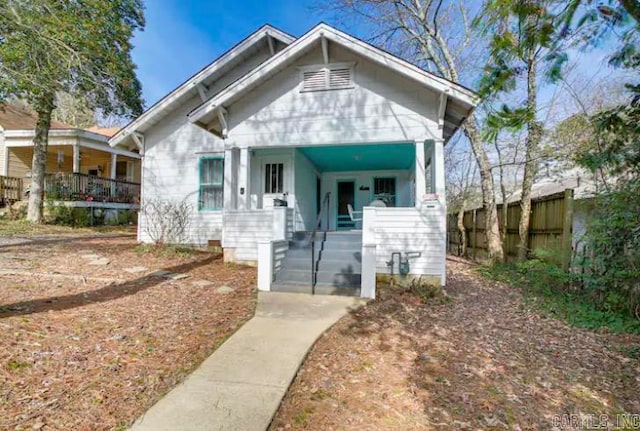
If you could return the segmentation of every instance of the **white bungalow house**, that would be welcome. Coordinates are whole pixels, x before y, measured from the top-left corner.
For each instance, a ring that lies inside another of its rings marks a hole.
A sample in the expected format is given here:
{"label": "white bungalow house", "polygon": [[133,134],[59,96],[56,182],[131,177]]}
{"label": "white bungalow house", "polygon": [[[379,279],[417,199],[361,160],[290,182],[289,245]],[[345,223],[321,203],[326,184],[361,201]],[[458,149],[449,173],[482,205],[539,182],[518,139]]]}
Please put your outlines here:
{"label": "white bungalow house", "polygon": [[[476,94],[461,85],[436,76],[326,24],[319,24],[298,39],[270,26],[264,26],[211,63],[111,138],[110,145],[136,146],[142,156],[142,206],[154,198],[190,202],[193,209],[186,242],[202,245],[219,240],[227,261],[257,263],[260,290],[309,290],[322,293],[347,293],[374,297],[376,275],[397,274],[432,277],[445,284],[446,220],[443,147],[472,111],[477,101]],[[149,241],[147,220],[140,216],[138,235],[141,242]]]}

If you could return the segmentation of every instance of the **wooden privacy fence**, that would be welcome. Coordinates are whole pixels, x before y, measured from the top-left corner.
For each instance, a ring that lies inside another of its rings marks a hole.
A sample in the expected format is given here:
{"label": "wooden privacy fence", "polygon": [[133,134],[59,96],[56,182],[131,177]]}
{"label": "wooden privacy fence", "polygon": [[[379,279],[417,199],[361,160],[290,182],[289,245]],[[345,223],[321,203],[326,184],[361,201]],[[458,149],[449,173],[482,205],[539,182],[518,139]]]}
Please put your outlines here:
{"label": "wooden privacy fence", "polygon": [[[567,269],[570,264],[572,253],[573,195],[573,189],[568,189],[563,192],[538,198],[532,201],[528,243],[528,250],[544,249],[550,251],[552,259]],[[464,255],[473,259],[484,259],[487,255],[485,228],[485,212],[483,208],[465,211],[463,220],[467,249],[463,254],[463,243],[461,233],[458,228],[458,213],[448,214],[447,226],[448,240],[448,252],[459,256]],[[503,243],[503,249],[508,260],[518,255],[519,235],[519,224],[521,216],[520,201],[508,203],[507,212],[506,235],[504,234],[503,213],[503,205],[498,205],[498,215]]]}
{"label": "wooden privacy fence", "polygon": [[0,176],[0,206],[9,205],[17,201],[21,200],[22,196],[23,179],[15,177]]}

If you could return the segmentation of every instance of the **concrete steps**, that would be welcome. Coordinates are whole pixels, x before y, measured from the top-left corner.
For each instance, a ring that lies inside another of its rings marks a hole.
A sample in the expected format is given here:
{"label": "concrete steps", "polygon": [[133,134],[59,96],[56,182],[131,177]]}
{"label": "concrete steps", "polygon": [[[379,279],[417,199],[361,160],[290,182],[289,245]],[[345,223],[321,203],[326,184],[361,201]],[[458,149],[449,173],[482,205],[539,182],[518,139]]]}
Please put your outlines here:
{"label": "concrete steps", "polygon": [[[324,234],[320,233],[316,234],[316,259],[318,263],[316,275],[316,294],[333,294],[354,296],[359,295],[361,280],[361,252],[362,242],[361,231],[350,231],[348,232],[328,232],[323,242]],[[290,248],[286,253],[281,266],[275,277],[275,281],[272,285],[272,291],[311,293],[312,276],[311,265],[311,234],[307,232],[297,232],[290,243]]]}

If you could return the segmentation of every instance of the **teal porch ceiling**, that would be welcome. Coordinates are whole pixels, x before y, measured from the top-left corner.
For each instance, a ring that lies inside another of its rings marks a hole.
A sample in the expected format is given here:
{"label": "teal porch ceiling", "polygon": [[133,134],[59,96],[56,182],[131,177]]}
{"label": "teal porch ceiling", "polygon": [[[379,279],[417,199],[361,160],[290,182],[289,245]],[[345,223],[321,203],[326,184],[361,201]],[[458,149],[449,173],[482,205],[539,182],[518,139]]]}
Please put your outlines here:
{"label": "teal porch ceiling", "polygon": [[413,164],[415,157],[415,145],[407,143],[388,143],[390,144],[345,145],[319,146],[298,148],[321,172],[357,171],[370,170],[402,170],[409,169]]}

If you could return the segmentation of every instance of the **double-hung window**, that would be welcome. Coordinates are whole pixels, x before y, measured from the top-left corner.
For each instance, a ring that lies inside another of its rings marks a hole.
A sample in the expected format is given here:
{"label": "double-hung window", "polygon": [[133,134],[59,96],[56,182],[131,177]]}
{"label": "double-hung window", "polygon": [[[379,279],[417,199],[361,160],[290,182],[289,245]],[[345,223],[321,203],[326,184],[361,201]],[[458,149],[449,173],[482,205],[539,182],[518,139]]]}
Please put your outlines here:
{"label": "double-hung window", "polygon": [[199,210],[219,210],[223,208],[224,168],[224,158],[217,156],[215,157],[204,157],[200,158],[199,175]]}

